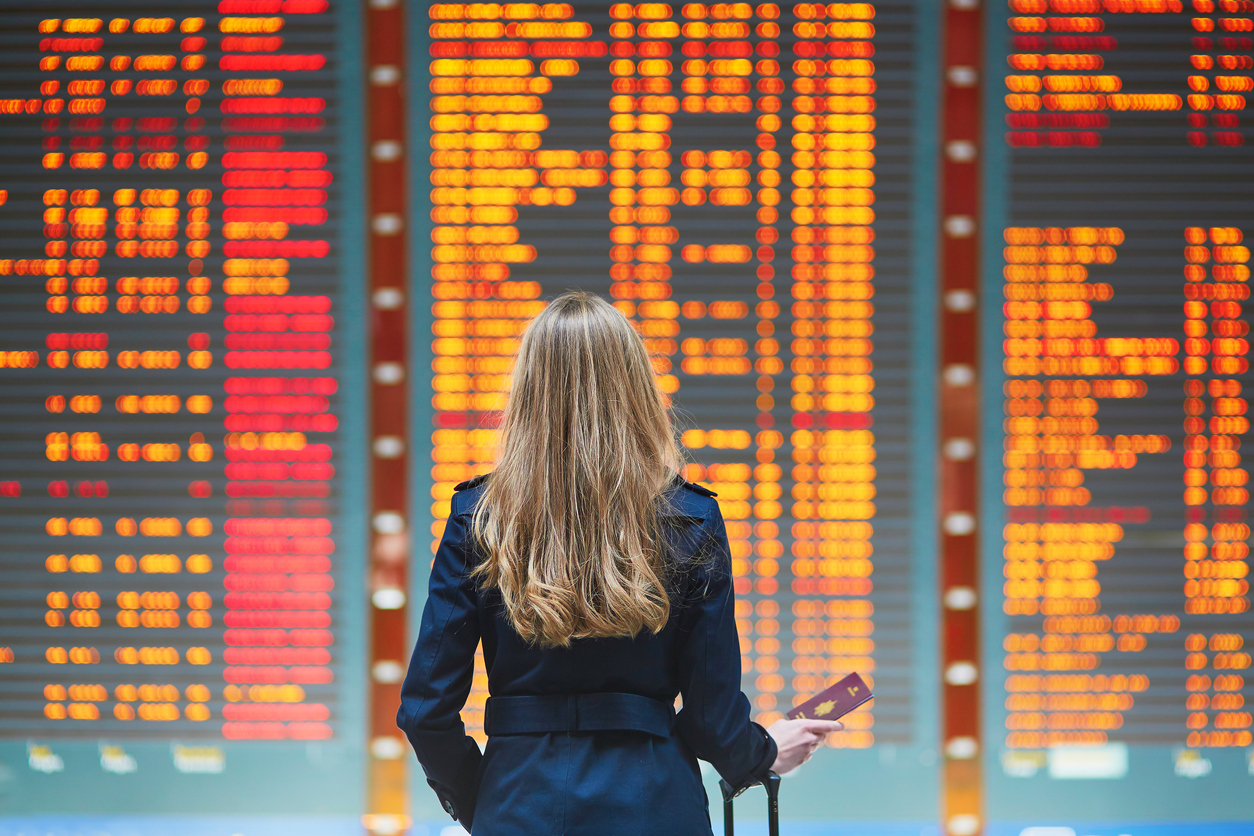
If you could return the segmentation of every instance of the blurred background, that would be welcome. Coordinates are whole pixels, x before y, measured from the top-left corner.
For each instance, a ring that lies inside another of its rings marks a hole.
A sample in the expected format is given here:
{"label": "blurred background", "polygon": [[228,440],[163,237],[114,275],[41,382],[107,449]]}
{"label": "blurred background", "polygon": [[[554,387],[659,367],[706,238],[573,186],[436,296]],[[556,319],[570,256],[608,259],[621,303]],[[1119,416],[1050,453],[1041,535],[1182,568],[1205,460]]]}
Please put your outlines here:
{"label": "blurred background", "polygon": [[[1254,84],[1254,5],[1243,0],[886,0],[870,3],[423,3],[308,0],[44,0],[0,9],[0,834],[456,835],[393,724],[400,686],[454,484],[488,470],[518,334],[549,297],[574,287],[605,294],[640,327],[672,405],[689,463],[684,475],[717,491],[732,545],[744,688],[764,725],[851,671],[864,676],[878,696],[782,788],[785,834],[1088,836],[1254,833],[1254,744],[1250,706],[1247,420],[1250,184],[1244,108]],[[481,661],[464,720],[481,742],[486,682]],[[738,801],[741,833],[765,833],[762,793]],[[715,775],[706,774],[715,828],[721,826]]]}

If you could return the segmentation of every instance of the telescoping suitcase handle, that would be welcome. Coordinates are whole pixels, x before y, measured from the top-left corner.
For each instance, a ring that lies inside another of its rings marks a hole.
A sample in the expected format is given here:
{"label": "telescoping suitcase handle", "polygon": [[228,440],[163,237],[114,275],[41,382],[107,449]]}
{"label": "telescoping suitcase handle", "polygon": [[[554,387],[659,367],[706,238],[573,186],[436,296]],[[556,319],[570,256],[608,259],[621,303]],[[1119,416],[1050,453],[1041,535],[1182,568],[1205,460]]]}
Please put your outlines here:
{"label": "telescoping suitcase handle", "polygon": [[[779,775],[771,771],[766,780],[762,783],[766,791],[768,804],[768,826],[769,836],[779,836],[779,808],[778,801],[780,784],[781,780]],[[724,804],[724,828],[725,836],[734,836],[734,800],[738,794],[725,780],[720,780],[720,788],[722,792]]]}

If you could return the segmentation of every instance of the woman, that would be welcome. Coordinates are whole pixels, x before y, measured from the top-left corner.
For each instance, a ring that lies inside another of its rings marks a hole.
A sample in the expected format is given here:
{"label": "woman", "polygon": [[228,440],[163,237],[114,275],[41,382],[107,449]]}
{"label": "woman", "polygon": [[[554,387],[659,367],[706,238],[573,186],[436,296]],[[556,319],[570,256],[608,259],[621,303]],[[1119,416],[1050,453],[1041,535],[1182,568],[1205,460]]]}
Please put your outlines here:
{"label": "woman", "polygon": [[[843,728],[838,722],[779,720],[768,733],[750,720],[750,704],[739,688],[741,665],[735,622],[728,541],[713,492],[678,479],[679,452],[644,343],[624,316],[600,297],[570,292],[555,299],[526,330],[515,366],[496,471],[457,486],[445,532],[434,560],[420,634],[404,685],[398,719],[445,810],[476,834],[515,836],[534,834],[711,834],[697,757],[709,761],[734,788],[753,785],[770,771],[788,772],[809,758],[826,733]],[[471,687],[474,651],[482,639],[491,695],[485,709],[486,752],[467,736],[459,715]]]}

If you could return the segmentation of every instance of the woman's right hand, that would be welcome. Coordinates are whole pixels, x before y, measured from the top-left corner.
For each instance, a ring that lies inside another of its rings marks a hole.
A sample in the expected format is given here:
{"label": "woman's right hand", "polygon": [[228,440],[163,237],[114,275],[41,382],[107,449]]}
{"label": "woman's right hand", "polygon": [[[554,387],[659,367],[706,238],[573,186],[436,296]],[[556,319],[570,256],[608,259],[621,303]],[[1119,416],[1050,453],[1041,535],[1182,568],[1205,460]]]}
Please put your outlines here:
{"label": "woman's right hand", "polygon": [[828,733],[843,730],[844,726],[840,722],[806,719],[787,720],[782,718],[771,725],[768,732],[777,744],[778,752],[776,759],[771,769],[778,774],[790,772],[809,759]]}

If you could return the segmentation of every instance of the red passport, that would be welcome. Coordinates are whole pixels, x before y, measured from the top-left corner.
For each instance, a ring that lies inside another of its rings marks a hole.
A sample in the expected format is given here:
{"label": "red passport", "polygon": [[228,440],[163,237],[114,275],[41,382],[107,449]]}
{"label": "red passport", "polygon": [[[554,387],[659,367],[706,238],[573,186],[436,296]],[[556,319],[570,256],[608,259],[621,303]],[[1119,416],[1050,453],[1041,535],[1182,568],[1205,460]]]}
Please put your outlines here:
{"label": "red passport", "polygon": [[835,720],[865,703],[873,698],[873,692],[855,672],[846,677],[811,699],[788,712],[786,716],[790,720],[799,718],[829,720]]}

